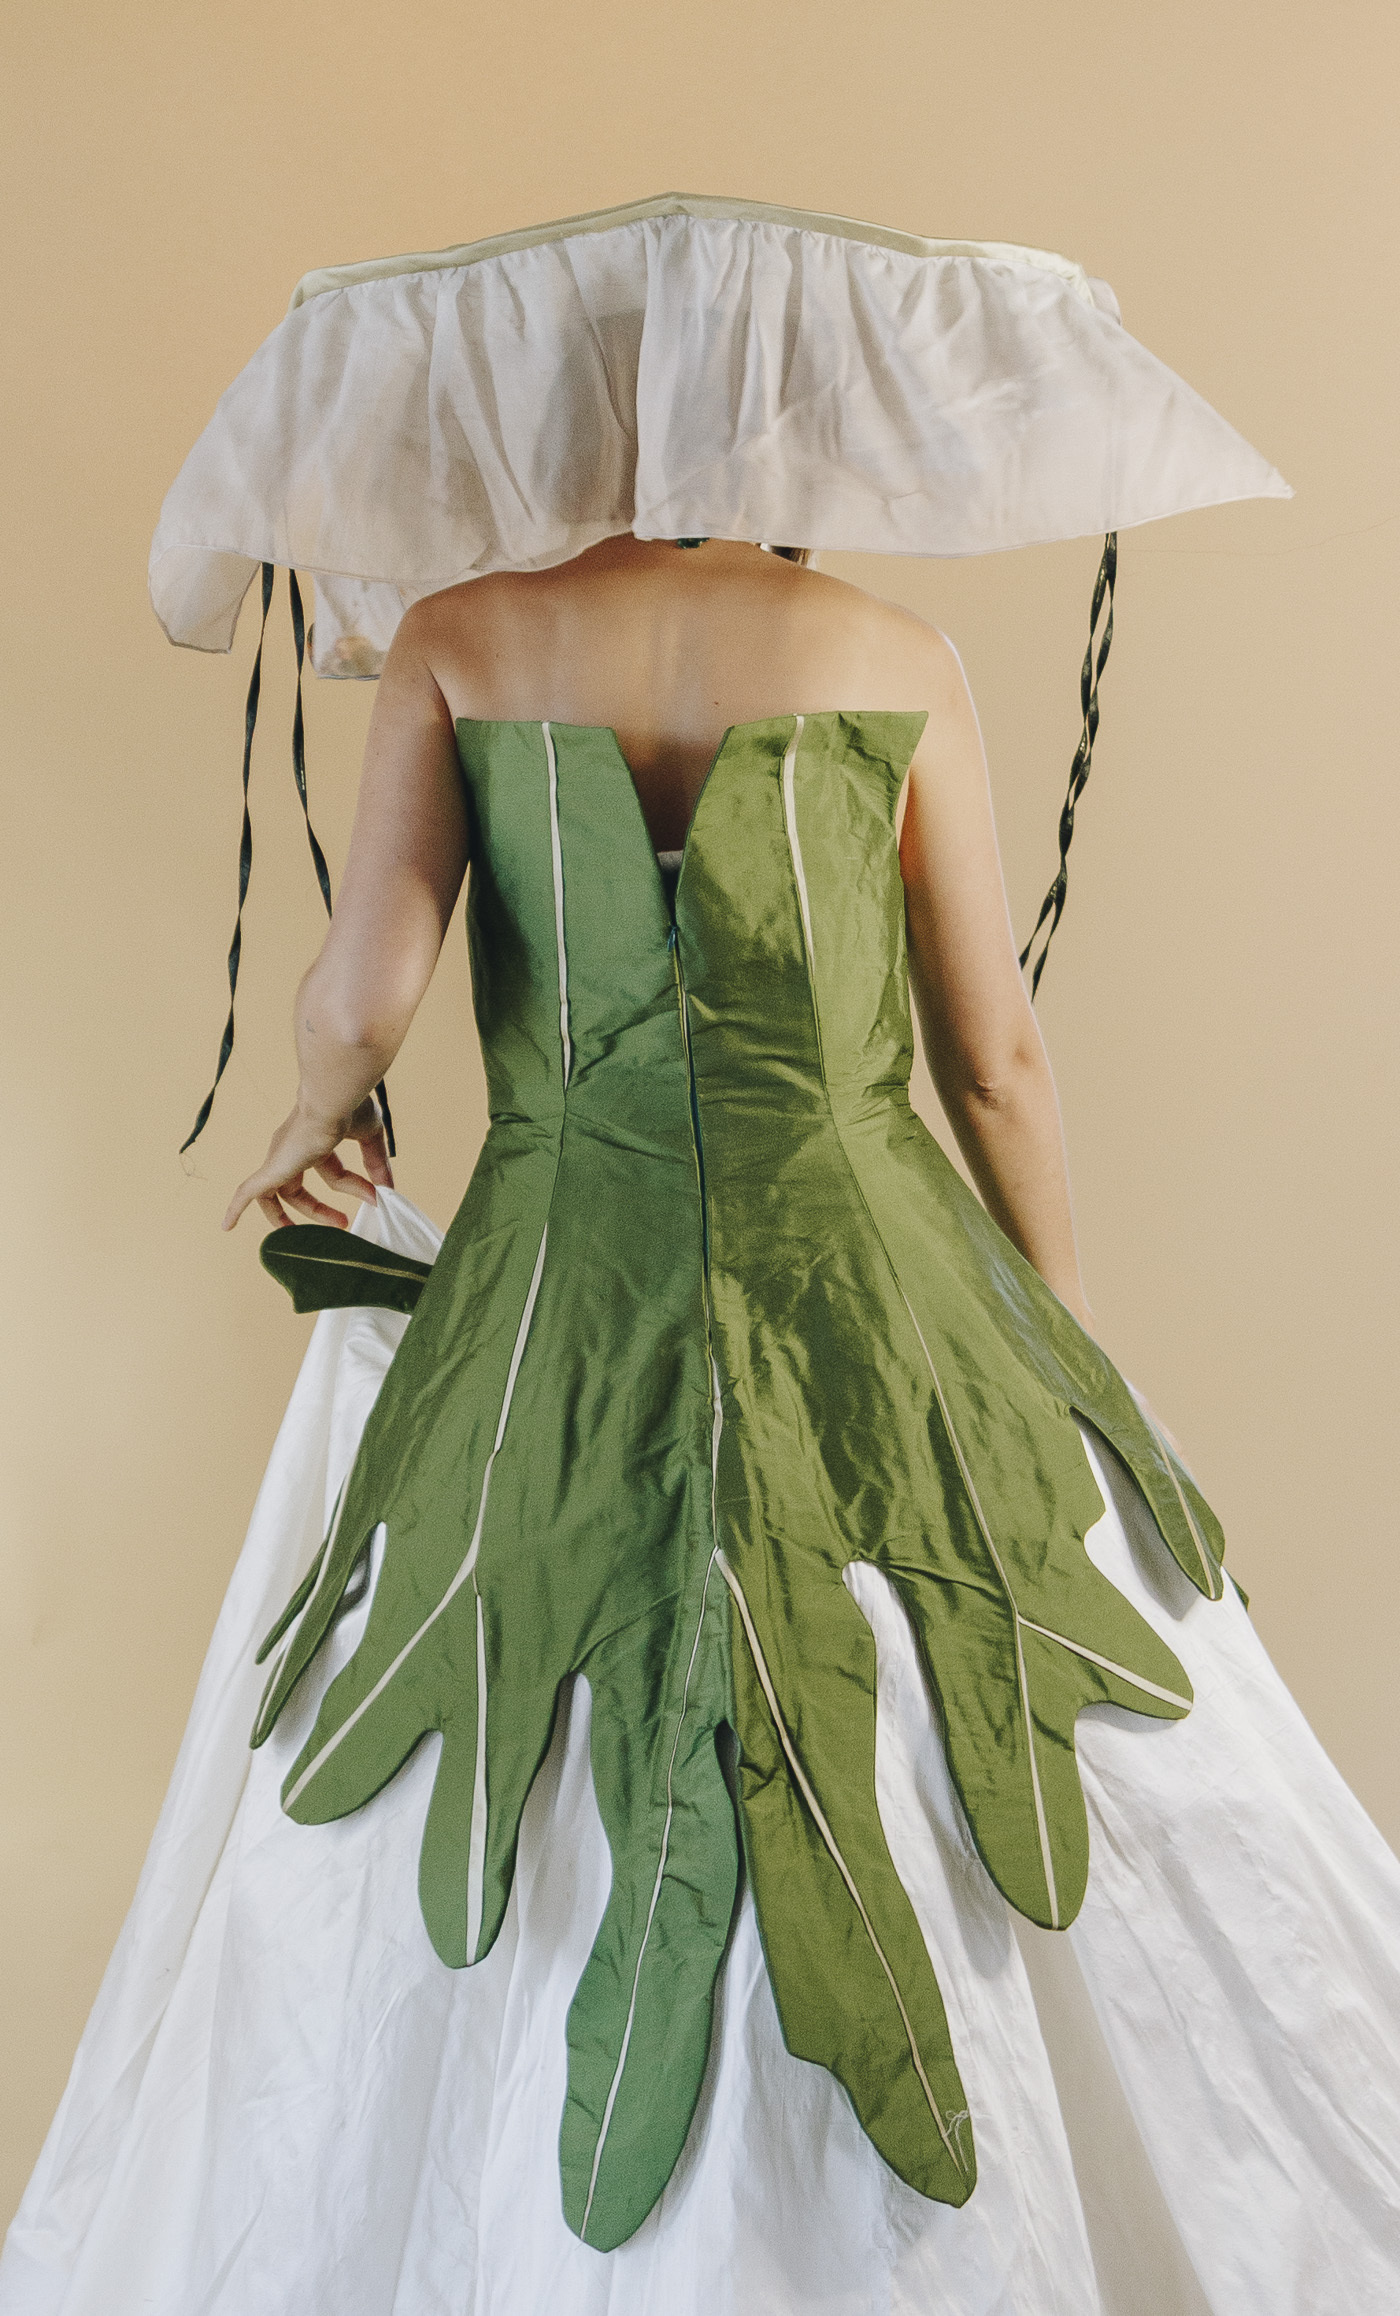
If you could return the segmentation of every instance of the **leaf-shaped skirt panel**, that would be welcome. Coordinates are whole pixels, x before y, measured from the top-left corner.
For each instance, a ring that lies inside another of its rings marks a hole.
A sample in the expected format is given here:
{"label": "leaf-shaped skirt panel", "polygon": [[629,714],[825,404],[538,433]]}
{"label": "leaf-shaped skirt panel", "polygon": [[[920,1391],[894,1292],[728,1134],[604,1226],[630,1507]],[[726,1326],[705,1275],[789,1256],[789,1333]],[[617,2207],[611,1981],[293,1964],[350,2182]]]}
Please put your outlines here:
{"label": "leaf-shaped skirt panel", "polygon": [[738,1864],[735,1810],[716,1752],[720,1729],[732,1720],[727,1599],[712,1556],[683,1601],[669,1601],[644,1625],[624,1628],[594,1652],[585,1666],[592,1690],[591,1744],[595,1789],[614,1864],[610,1897],[568,2019],[569,2075],[560,2139],[564,2208],[569,2225],[590,2245],[610,2250],[638,2228],[670,2177],[690,2125],[709,2053],[714,1984],[734,1913]]}
{"label": "leaf-shaped skirt panel", "polygon": [[[988,1215],[903,1097],[884,1103],[877,1115],[842,1122],[842,1140],[873,1220],[888,1248],[941,1374],[958,1376],[965,1328],[997,1341],[1019,1368],[1036,1377],[1059,1408],[1071,1408],[1102,1434],[1131,1472],[1147,1502],[1164,1544],[1192,1583],[1209,1599],[1221,1596],[1224,1538],[1218,1521],[1193,1478],[1155,1425],[1141,1410],[1123,1376]],[[1015,1441],[1002,1442],[1003,1460],[1015,1457]],[[984,1371],[994,1355],[982,1355]]]}
{"label": "leaf-shaped skirt panel", "polygon": [[450,1237],[384,1386],[329,1543],[274,1677],[265,1730],[328,1630],[363,1536],[383,1524],[383,1559],[359,1647],[323,1697],[313,1732],[285,1782],[284,1807],[308,1823],[344,1815],[377,1792],[426,1733],[443,1737],[420,1859],[420,1896],[427,1929],[444,1961],[461,1966],[488,1952],[509,1901],[520,1815],[549,1740],[562,1682],[579,1672],[592,1684],[595,1785],[614,1860],[613,1892],[573,2009],[561,2159],[568,2219],[593,2245],[622,2241],[644,2218],[678,2157],[705,2068],[714,1979],[732,1916],[738,1862],[734,1804],[716,1754],[716,1732],[731,1717],[726,1593],[712,1573],[714,1392],[707,1365],[697,1181],[692,1151],[636,1155],[588,1130],[571,1126],[533,1214],[487,1196],[455,1250]]}
{"label": "leaf-shaped skirt panel", "polygon": [[875,1650],[869,1627],[842,1584],[815,1586],[771,1547],[744,1575],[725,1556],[720,1563],[733,1600],[735,1706],[745,1851],[762,1941],[787,2046],[795,2055],[827,2067],[845,2087],[866,2133],[898,2175],[926,2196],[961,2205],[976,2183],[972,2134],[943,2004],[923,1936],[884,1839],[875,1791]]}
{"label": "leaf-shaped skirt panel", "polygon": [[[1083,1540],[1103,1509],[1074,1418],[951,1263],[902,1181],[881,1185],[891,1217],[888,1240],[876,1226],[860,1138],[827,1115],[772,1131],[767,1175],[761,1180],[741,1148],[742,1196],[731,1194],[727,1107],[712,1101],[705,1115],[713,1209],[713,1295],[722,1359],[735,1409],[723,1507],[725,1544],[746,1586],[784,1585],[771,1620],[772,1643],[820,1597],[833,1617],[854,1613],[840,1581],[849,1560],[868,1558],[902,1590],[942,1712],[950,1765],[980,1854],[1007,1899],[1036,1922],[1065,1927],[1080,1906],[1088,1867],[1087,1822],[1074,1758],[1074,1720],[1081,1707],[1105,1698],[1155,1716],[1179,1716],[1191,1702],[1189,1684],[1172,1654],[1090,1561]],[[829,1649],[795,1661],[787,1708],[855,1725],[849,1668]],[[886,1156],[878,1116],[869,1130],[879,1159]]]}
{"label": "leaf-shaped skirt panel", "polygon": [[1074,1724],[1083,1706],[1108,1701],[1157,1718],[1178,1718],[1190,1708],[1191,1686],[1176,1658],[1089,1560],[1081,1540],[1103,1509],[1073,1419],[1030,1375],[1002,1378],[999,1391],[963,1345],[961,1363],[941,1370],[922,1327],[906,1306],[934,1398],[929,1413],[930,1449],[946,1504],[957,1509],[943,1536],[931,1538],[922,1556],[896,1545],[877,1556],[909,1611],[941,1707],[949,1764],[982,1855],[1002,1891],[1019,1910],[1048,1928],[1065,1927],[1080,1910],[1089,1867],[1087,1818],[1075,1755]]}
{"label": "leaf-shaped skirt panel", "polygon": [[[400,1646],[439,1605],[463,1567],[489,1490],[495,1437],[512,1396],[542,1272],[545,1228],[559,1163],[558,1139],[520,1125],[492,1129],[462,1203],[414,1310],[368,1421],[320,1560],[264,1644],[264,1655],[280,1640],[252,1739],[263,1743],[326,1637],[365,1542],[382,1521],[390,1531],[370,1618],[382,1617],[381,1601],[403,1594]],[[434,1532],[410,1551],[406,1538],[426,1511]]]}

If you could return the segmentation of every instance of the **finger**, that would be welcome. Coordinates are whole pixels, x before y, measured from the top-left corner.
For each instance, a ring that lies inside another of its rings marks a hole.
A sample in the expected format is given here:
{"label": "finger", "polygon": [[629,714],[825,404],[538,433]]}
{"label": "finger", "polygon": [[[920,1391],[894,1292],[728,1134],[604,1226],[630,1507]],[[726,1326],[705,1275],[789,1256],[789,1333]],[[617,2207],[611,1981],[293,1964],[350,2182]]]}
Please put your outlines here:
{"label": "finger", "polygon": [[315,1170],[325,1182],[338,1191],[353,1196],[361,1202],[375,1203],[374,1186],[347,1167],[333,1152],[315,1163]]}
{"label": "finger", "polygon": [[283,1209],[275,1193],[265,1192],[258,1195],[256,1201],[265,1218],[276,1228],[289,1227],[292,1218]]}
{"label": "finger", "polygon": [[367,1172],[373,1182],[383,1187],[393,1188],[393,1177],[387,1150],[387,1141],[381,1125],[370,1135],[360,1139],[361,1156]]}
{"label": "finger", "polygon": [[[291,1174],[268,1163],[244,1181],[237,1192],[225,1218],[224,1228],[231,1228],[250,1204],[256,1201],[266,1214],[282,1224],[291,1220],[276,1204],[276,1194],[286,1183],[295,1188],[301,1183],[300,1171]],[[268,1205],[269,1197],[272,1201],[272,1210]]]}
{"label": "finger", "polygon": [[284,1187],[280,1193],[286,1204],[313,1220],[334,1228],[348,1228],[347,1218],[340,1210],[318,1199],[302,1183],[292,1187]]}
{"label": "finger", "polygon": [[243,1214],[259,1195],[256,1186],[262,1176],[256,1175],[246,1179],[235,1192],[223,1219],[222,1228],[227,1231],[233,1229]]}

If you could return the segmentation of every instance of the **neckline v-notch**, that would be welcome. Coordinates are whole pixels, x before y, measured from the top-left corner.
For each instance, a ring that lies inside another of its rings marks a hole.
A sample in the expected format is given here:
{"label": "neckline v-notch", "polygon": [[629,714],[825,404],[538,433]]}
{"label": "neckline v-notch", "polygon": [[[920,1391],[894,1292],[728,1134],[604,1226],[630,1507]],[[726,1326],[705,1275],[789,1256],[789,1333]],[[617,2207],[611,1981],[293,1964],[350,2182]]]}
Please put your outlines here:
{"label": "neckline v-notch", "polygon": [[454,733],[464,727],[488,730],[538,731],[548,737],[556,729],[607,738],[617,764],[625,776],[633,810],[649,856],[656,890],[673,928],[695,823],[718,768],[735,737],[769,726],[791,726],[780,755],[784,760],[807,726],[843,717],[858,723],[869,717],[888,715],[918,717],[926,725],[928,710],[832,709],[816,711],[791,711],[734,722],[725,728],[697,792],[680,847],[660,848],[681,856],[675,873],[674,899],[668,896],[633,770],[614,727],[608,724],[575,723],[563,718],[454,718]]}
{"label": "neckline v-notch", "polygon": [[[635,773],[623,749],[615,728],[609,725],[572,727],[606,734],[610,740],[619,764],[626,775],[634,809],[650,854],[655,881],[667,919],[675,926],[692,833],[708,788],[731,740],[737,732],[756,729],[759,724],[782,719],[764,718],[726,727],[706,769],[694,799],[679,847],[664,848],[677,855],[673,884],[668,892],[659,857],[660,848],[655,845],[645,818]],[[800,715],[795,719],[798,732],[803,727]],[[557,720],[551,719],[545,722],[551,726]]]}
{"label": "neckline v-notch", "polygon": [[[659,848],[680,853],[675,885],[678,896],[691,837],[700,808],[718,766],[735,736],[768,725],[788,723],[800,733],[806,724],[825,716],[857,713],[861,711],[830,710],[811,713],[793,712],[745,720],[726,727],[700,783],[680,847],[656,848],[646,822],[634,772],[614,727],[607,724],[575,723],[563,718],[537,718],[494,719],[461,717],[454,719],[454,731],[464,725],[480,729],[537,730],[548,735],[558,730],[579,732],[606,737],[626,778],[636,816],[651,857],[658,888],[665,895],[657,853]],[[669,902],[665,913],[673,915]],[[783,752],[791,743],[791,734]]]}

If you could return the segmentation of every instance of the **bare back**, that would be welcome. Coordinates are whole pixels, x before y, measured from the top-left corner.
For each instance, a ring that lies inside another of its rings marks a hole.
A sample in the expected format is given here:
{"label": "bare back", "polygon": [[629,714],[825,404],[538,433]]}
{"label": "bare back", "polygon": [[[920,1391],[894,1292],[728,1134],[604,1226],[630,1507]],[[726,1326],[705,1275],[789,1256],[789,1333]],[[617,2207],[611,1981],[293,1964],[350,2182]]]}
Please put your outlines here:
{"label": "bare back", "polygon": [[914,616],[833,578],[744,544],[712,540],[692,549],[626,538],[611,540],[551,572],[487,578],[445,591],[415,609],[421,651],[454,718],[555,721],[612,726],[633,775],[655,844],[680,844],[707,770],[727,727],[775,715],[840,708],[938,709],[926,660],[944,641]]}

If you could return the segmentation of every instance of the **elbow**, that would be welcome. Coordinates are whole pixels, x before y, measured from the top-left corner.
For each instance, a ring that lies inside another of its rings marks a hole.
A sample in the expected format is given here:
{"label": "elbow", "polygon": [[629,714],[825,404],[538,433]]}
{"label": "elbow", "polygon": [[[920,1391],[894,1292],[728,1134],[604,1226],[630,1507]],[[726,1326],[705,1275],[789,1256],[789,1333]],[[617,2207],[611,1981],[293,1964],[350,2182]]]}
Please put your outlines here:
{"label": "elbow", "polygon": [[332,1045],[346,1053],[370,1057],[395,1052],[402,1040],[402,1028],[381,1015],[350,1007],[322,1007],[307,1014],[306,1026],[310,1035],[323,1045]]}
{"label": "elbow", "polygon": [[968,1112],[991,1118],[1013,1111],[1022,1106],[1028,1092],[1044,1078],[1048,1065],[1041,1040],[1034,1032],[1008,1043],[1003,1049],[958,1054],[948,1075],[952,1082],[948,1089]]}
{"label": "elbow", "polygon": [[367,1006],[352,993],[318,984],[313,970],[304,983],[298,997],[298,1033],[322,1051],[333,1050],[352,1055],[375,1056],[396,1051],[403,1034],[402,1027],[387,1017],[383,1007]]}

